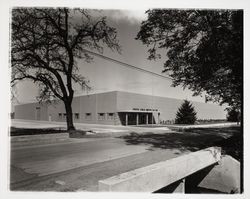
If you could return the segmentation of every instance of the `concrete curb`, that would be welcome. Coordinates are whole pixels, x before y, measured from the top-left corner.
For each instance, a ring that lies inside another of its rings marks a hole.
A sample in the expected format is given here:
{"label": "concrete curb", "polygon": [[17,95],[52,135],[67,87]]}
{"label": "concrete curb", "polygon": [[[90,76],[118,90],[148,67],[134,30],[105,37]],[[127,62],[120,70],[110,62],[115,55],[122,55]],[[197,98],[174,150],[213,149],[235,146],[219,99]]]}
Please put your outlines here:
{"label": "concrete curb", "polygon": [[173,130],[177,130],[175,129],[179,130],[186,129],[203,128],[208,128],[223,127],[239,126],[241,126],[236,124],[238,123],[219,123],[215,124],[209,124],[193,125],[170,125],[167,127]]}
{"label": "concrete curb", "polygon": [[157,163],[144,167],[127,172],[99,181],[99,191],[104,191],[108,192],[112,191],[117,192],[153,192],[159,189],[177,181],[181,180],[190,175],[198,171],[216,163],[221,159],[221,149],[216,147],[211,147],[206,149],[191,153],[168,160]]}

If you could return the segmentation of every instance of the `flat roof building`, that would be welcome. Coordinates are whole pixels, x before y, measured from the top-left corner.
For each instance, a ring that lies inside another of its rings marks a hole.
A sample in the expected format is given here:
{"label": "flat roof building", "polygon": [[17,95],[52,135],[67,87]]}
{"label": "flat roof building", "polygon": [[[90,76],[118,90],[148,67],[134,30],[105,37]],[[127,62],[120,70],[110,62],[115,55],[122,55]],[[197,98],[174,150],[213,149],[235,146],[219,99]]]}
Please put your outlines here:
{"label": "flat roof building", "polygon": [[[122,125],[143,125],[141,124],[164,123],[169,122],[174,120],[178,109],[183,102],[183,100],[178,99],[155,96],[116,91],[74,97],[72,104],[73,118],[74,122],[103,124]],[[15,118],[18,119],[37,120],[54,121],[65,121],[66,117],[65,108],[63,102],[57,100],[56,103],[48,105],[47,104],[31,103],[23,104],[15,106]],[[192,102],[192,103],[197,113],[197,119],[226,119],[226,112],[224,111],[224,107],[218,105],[198,102]]]}

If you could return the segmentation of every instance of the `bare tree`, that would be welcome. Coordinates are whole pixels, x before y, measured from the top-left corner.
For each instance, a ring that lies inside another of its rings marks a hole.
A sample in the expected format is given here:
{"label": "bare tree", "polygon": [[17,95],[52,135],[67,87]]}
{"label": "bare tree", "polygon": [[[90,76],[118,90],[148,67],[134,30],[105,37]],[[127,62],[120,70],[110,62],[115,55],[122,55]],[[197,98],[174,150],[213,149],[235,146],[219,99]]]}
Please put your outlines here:
{"label": "bare tree", "polygon": [[77,59],[82,59],[90,62],[92,58],[84,49],[96,50],[102,52],[105,46],[113,50],[120,52],[120,48],[116,36],[117,34],[115,28],[108,26],[105,17],[91,16],[90,11],[81,9],[55,8],[17,8],[12,10],[11,51],[11,56],[12,78],[11,83],[13,87],[18,81],[26,79],[31,80],[39,86],[39,101],[47,101],[51,99],[58,99],[64,102],[67,118],[67,126],[68,130],[75,130],[73,122],[71,106],[74,94],[73,83],[81,85],[84,89],[90,87],[84,76],[78,73],[79,68],[77,64]]}

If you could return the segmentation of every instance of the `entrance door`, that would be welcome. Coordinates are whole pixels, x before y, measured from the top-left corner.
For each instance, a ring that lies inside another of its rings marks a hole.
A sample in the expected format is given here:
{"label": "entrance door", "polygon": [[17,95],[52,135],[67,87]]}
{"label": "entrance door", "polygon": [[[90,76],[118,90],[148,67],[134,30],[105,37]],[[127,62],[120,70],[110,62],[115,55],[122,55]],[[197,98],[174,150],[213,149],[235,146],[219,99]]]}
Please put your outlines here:
{"label": "entrance door", "polygon": [[140,113],[139,116],[139,124],[146,124],[146,114],[144,113]]}
{"label": "entrance door", "polygon": [[34,119],[39,120],[41,119],[41,108],[40,107],[36,107],[36,111],[35,116],[36,118]]}
{"label": "entrance door", "polygon": [[128,125],[136,125],[136,114],[132,113],[128,113]]}

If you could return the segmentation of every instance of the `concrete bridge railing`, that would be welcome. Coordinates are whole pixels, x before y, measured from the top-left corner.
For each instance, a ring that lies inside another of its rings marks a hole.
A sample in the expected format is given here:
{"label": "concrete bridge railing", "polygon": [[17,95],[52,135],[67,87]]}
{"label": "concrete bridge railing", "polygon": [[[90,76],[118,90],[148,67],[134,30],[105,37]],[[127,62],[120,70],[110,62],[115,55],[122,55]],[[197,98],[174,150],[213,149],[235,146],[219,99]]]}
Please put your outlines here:
{"label": "concrete bridge railing", "polygon": [[221,149],[216,147],[212,147],[192,153],[168,160],[157,163],[141,168],[124,173],[99,181],[98,187],[99,191],[112,192],[155,192],[164,188],[164,192],[179,192],[184,193],[186,192],[185,188],[201,186],[207,189],[215,190],[226,193],[239,192],[240,188],[240,166],[238,161],[228,156],[222,157],[221,154]]}

